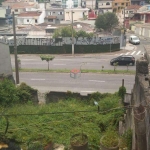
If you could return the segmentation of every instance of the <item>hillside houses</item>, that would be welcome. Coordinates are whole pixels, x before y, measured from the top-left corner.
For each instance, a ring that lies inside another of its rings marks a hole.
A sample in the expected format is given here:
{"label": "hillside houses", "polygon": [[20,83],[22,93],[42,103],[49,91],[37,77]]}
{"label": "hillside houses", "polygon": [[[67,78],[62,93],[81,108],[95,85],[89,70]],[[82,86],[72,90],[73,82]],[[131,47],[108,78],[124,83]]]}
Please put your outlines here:
{"label": "hillside houses", "polygon": [[95,20],[99,14],[103,14],[109,12],[115,12],[118,17],[121,26],[125,25],[126,28],[130,28],[131,26],[134,22],[149,23],[150,21],[150,15],[149,11],[150,9],[149,5],[147,5],[141,6],[136,4],[132,5],[133,0],[52,0],[49,2],[43,3],[39,3],[35,0],[6,0],[2,3],[3,7],[6,7],[10,9],[9,14],[1,9],[0,9],[3,13],[0,14],[5,18],[0,18],[0,23],[3,22],[3,24],[12,25],[12,18],[11,14],[13,11],[15,15],[16,25],[17,28],[25,28],[29,26],[40,26],[40,24],[46,24],[45,29],[44,29],[46,32],[51,34],[54,30],[60,26],[72,25],[71,24],[73,19],[73,23],[78,22],[80,22],[79,25],[85,21],[89,24],[94,25]]}

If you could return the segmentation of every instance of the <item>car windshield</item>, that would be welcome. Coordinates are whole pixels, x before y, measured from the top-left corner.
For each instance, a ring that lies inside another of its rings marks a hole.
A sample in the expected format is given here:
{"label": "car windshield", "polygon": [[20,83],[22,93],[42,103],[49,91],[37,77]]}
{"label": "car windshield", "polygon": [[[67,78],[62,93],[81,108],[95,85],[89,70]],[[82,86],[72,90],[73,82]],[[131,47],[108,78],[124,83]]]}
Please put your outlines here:
{"label": "car windshield", "polygon": [[133,40],[140,40],[136,37],[133,37]]}

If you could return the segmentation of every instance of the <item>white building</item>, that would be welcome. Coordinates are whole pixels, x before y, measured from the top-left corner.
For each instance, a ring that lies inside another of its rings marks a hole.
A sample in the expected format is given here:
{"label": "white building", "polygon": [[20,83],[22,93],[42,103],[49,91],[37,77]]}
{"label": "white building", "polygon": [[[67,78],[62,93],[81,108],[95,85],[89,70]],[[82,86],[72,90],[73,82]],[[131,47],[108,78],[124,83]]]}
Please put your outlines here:
{"label": "white building", "polygon": [[11,8],[11,12],[14,12],[15,15],[19,15],[21,13],[26,11],[30,11],[32,9],[37,9],[38,8],[38,4],[36,3],[30,3],[32,4],[28,3],[21,3],[20,1],[20,3],[12,5]]}
{"label": "white building", "polygon": [[90,10],[87,8],[74,8],[72,9],[65,9],[64,11],[64,15],[65,21],[72,21],[72,15],[73,17],[73,21],[77,21],[82,19],[85,17],[83,16],[88,16],[88,12]]}
{"label": "white building", "polygon": [[28,11],[26,12],[20,13],[17,17],[17,23],[18,25],[22,25],[33,24],[34,25],[35,24],[39,24],[44,22],[45,15],[45,11]]}
{"label": "white building", "polygon": [[104,0],[96,2],[98,3],[98,8],[102,13],[109,12],[113,12],[112,5],[112,0]]}
{"label": "white building", "polygon": [[81,6],[84,8],[95,9],[96,7],[96,0],[82,0],[81,2]]}

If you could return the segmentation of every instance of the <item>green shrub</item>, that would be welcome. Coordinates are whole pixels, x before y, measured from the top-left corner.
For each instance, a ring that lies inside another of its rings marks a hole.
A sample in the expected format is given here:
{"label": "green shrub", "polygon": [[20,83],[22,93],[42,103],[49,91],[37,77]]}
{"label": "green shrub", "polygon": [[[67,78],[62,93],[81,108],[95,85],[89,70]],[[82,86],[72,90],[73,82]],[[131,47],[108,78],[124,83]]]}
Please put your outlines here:
{"label": "green shrub", "polygon": [[122,85],[119,89],[118,94],[121,98],[123,101],[124,97],[124,96],[126,92],[126,88],[123,86]]}
{"label": "green shrub", "polygon": [[127,147],[127,150],[132,150],[132,131],[133,130],[129,129],[126,131],[125,132],[122,137],[123,137],[124,142],[126,147]]}
{"label": "green shrub", "polygon": [[5,79],[1,81],[0,84],[0,104],[3,106],[8,106],[12,105],[12,104],[17,102],[19,101],[19,97],[18,97],[16,88],[14,84],[13,85],[12,81]]}
{"label": "green shrub", "polygon": [[108,128],[104,134],[101,140],[101,144],[108,148],[111,147],[115,147],[119,145],[119,137],[117,133],[114,128],[110,127],[112,128]]}
{"label": "green shrub", "polygon": [[33,94],[36,90],[32,88],[25,83],[21,83],[20,86],[17,87],[17,94],[21,103],[25,103],[29,101],[32,101],[33,97],[32,99],[32,92]]}

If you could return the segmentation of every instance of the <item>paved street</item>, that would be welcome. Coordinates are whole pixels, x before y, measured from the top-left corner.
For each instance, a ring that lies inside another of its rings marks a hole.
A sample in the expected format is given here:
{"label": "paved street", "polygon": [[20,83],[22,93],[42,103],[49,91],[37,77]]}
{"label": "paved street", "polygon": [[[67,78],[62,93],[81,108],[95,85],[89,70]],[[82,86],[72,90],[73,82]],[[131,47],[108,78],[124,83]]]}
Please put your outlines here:
{"label": "paved street", "polygon": [[[81,77],[77,79],[73,79],[71,78],[69,72],[68,74],[64,73],[63,74],[59,73],[20,73],[20,82],[26,82],[26,83],[42,92],[51,91],[65,91],[69,90],[75,92],[80,92],[83,94],[94,92],[98,91],[103,93],[106,92],[112,93],[117,91],[121,84],[122,79],[125,79],[125,85],[129,93],[133,87],[134,81],[134,75],[123,75],[93,74],[92,73],[86,74],[81,74]],[[75,68],[80,69],[80,67],[83,69],[93,69],[98,70],[102,68],[103,65],[105,69],[109,70],[113,70],[115,68],[112,66],[110,66],[110,60],[115,57],[122,55],[133,55],[137,59],[141,57],[145,50],[144,49],[143,45],[149,44],[149,40],[142,38],[140,38],[141,42],[141,44],[136,46],[129,44],[123,49],[117,52],[110,53],[94,54],[75,55],[74,57],[70,55],[55,55],[55,59],[54,60],[50,62],[50,69],[70,69],[70,70]],[[39,55],[18,55],[21,60],[21,68],[26,68],[47,69],[47,62],[41,60]],[[117,69],[119,70],[123,70],[127,69],[126,66],[118,66]],[[11,55],[12,66],[14,69],[14,55]],[[130,65],[129,70],[135,70],[135,66],[131,66]],[[129,33],[127,36],[129,37]]]}
{"label": "paved street", "polygon": [[81,73],[81,76],[78,78],[77,79],[71,78],[69,73],[39,73],[41,72],[35,73],[22,73],[24,72],[20,73],[20,82],[24,82],[33,87],[37,89],[42,92],[55,91],[67,91],[78,92],[82,94],[85,94],[94,92],[98,91],[102,93],[108,92],[111,93],[117,92],[122,83],[122,79],[124,79],[125,83],[125,87],[126,87],[128,92],[131,92],[132,87],[133,89],[134,80],[135,76],[133,75],[124,75],[110,74],[112,75],[106,74],[101,74],[85,73]]}

